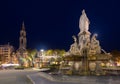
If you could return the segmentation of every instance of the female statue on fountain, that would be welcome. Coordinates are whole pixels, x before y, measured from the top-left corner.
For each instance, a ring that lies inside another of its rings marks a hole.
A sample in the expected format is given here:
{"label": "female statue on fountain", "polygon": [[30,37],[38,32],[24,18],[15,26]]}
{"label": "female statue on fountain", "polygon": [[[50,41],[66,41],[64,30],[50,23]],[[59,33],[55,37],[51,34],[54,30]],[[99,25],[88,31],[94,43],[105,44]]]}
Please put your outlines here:
{"label": "female statue on fountain", "polygon": [[91,33],[87,30],[89,30],[89,26],[90,22],[88,18],[87,17],[86,12],[85,14],[85,9],[84,11],[83,9],[82,14],[80,17],[79,23],[80,33],[86,32],[87,33]]}

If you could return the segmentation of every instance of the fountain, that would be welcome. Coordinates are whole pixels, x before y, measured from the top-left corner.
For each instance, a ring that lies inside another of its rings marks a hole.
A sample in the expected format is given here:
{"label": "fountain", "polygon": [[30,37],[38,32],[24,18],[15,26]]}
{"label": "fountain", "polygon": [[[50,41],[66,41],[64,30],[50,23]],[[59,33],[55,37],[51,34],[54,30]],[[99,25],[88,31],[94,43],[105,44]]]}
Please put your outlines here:
{"label": "fountain", "polygon": [[[83,9],[82,14],[80,17],[79,24],[80,32],[78,34],[78,39],[76,36],[72,36],[74,40],[74,42],[70,47],[69,51],[65,54],[64,60],[64,64],[68,64],[70,68],[71,69],[67,70],[68,73],[68,71],[72,73],[72,74],[83,75],[101,75],[105,74],[103,70],[102,71],[101,63],[106,63],[110,60],[111,56],[111,54],[107,53],[102,49],[101,48],[99,41],[98,39],[97,41],[97,34],[93,34],[92,38],[91,36],[90,38],[91,34],[88,30],[89,30],[89,26],[90,22],[85,12],[85,9],[84,11]],[[61,72],[65,74],[67,72]],[[102,53],[103,52],[105,53]]]}

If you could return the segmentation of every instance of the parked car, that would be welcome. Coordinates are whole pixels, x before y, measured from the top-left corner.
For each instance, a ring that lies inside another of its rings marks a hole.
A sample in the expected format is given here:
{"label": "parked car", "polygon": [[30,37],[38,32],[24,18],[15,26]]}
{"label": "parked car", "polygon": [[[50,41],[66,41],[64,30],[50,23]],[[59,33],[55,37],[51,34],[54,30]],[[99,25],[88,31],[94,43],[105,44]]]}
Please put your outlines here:
{"label": "parked car", "polygon": [[14,64],[11,63],[7,64],[1,64],[1,68],[4,69],[14,69],[14,67],[18,67],[20,65],[18,64]]}

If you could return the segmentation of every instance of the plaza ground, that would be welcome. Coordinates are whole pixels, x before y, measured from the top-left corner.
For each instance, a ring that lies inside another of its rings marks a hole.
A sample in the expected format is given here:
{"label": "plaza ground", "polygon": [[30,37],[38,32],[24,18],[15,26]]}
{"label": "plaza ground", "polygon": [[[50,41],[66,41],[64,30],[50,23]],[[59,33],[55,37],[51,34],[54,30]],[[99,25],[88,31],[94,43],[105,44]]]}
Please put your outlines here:
{"label": "plaza ground", "polygon": [[28,69],[24,69],[26,70],[0,70],[0,84],[119,84],[120,82],[120,76],[74,76],[58,75],[52,75],[42,72],[41,72],[38,70]]}

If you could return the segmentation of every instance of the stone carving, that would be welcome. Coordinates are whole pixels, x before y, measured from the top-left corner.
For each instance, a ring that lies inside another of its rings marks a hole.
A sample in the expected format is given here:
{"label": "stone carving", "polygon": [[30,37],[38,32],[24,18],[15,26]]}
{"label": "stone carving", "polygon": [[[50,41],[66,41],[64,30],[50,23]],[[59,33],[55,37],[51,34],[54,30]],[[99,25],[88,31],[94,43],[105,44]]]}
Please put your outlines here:
{"label": "stone carving", "polygon": [[[73,36],[74,42],[70,47],[69,53],[68,51],[66,54],[66,56],[70,57],[73,56],[79,59],[77,61],[74,59],[69,59],[71,63],[73,60],[73,64],[71,65],[71,69],[73,72],[73,74],[76,74],[77,73],[81,75],[87,75],[91,74],[95,75],[104,74],[101,67],[101,63],[103,60],[103,62],[110,59],[111,56],[102,49],[101,48],[99,41],[98,39],[97,41],[97,34],[95,34],[91,37],[93,38],[90,38],[91,33],[87,30],[89,30],[89,26],[90,22],[85,12],[85,9],[84,11],[83,9],[82,14],[80,17],[79,24],[80,32],[78,34],[78,38],[74,37],[76,36]],[[101,51],[103,51],[105,54],[102,53],[101,55]],[[78,39],[78,42],[77,40]],[[68,60],[67,61],[68,63]]]}
{"label": "stone carving", "polygon": [[74,42],[71,46],[69,51],[71,52],[69,53],[75,54],[79,52],[80,55],[83,55],[83,50],[86,48],[87,49],[89,54],[92,54],[90,51],[94,52],[94,54],[98,54],[101,53],[101,48],[98,40],[96,39],[97,35],[98,34],[94,34],[91,39],[90,37],[91,33],[87,30],[89,30],[89,26],[90,22],[85,12],[85,10],[83,10],[82,13],[81,17],[80,15],[79,25],[80,31],[78,35],[78,41],[77,43],[77,38],[74,36],[72,36],[74,40]]}
{"label": "stone carving", "polygon": [[74,54],[78,52],[79,52],[80,55],[84,54],[83,53],[83,49],[87,48],[85,49],[89,50],[88,53],[91,54],[100,54],[101,53],[101,49],[99,41],[96,39],[97,35],[98,34],[94,34],[91,39],[90,37],[91,33],[87,30],[89,30],[89,25],[90,23],[88,18],[85,12],[85,10],[83,10],[82,13],[81,17],[80,15],[79,25],[80,31],[78,35],[78,41],[77,43],[77,38],[74,36],[73,35],[74,42],[71,46],[69,51],[73,54]]}
{"label": "stone carving", "polygon": [[79,53],[78,45],[77,42],[77,38],[74,36],[71,37],[74,39],[74,43],[71,45],[70,50],[71,55],[72,54]]}
{"label": "stone carving", "polygon": [[79,37],[79,45],[80,51],[84,48],[89,48],[90,44],[90,34],[83,34],[79,35],[78,39]]}
{"label": "stone carving", "polygon": [[77,43],[77,39],[73,34],[72,38],[73,38],[75,43]]}
{"label": "stone carving", "polygon": [[80,53],[82,56],[83,49],[85,48],[89,48],[90,42],[90,32],[88,31],[89,29],[89,25],[90,23],[88,18],[85,12],[85,9],[84,11],[83,9],[82,14],[80,17],[79,23],[80,33],[78,35],[79,43],[78,44]]}
{"label": "stone carving", "polygon": [[82,13],[81,17],[80,15],[79,25],[80,31],[81,33],[85,31],[86,32],[88,32],[89,28],[90,21],[89,20],[87,17],[86,12],[85,14],[85,10],[83,10]]}
{"label": "stone carving", "polygon": [[101,48],[98,40],[96,39],[97,35],[98,34],[94,34],[91,39],[91,49],[95,51],[96,54],[100,54],[101,52]]}

